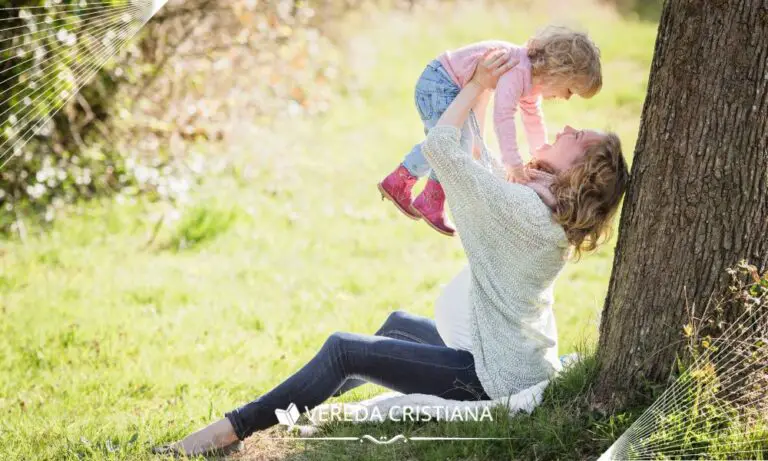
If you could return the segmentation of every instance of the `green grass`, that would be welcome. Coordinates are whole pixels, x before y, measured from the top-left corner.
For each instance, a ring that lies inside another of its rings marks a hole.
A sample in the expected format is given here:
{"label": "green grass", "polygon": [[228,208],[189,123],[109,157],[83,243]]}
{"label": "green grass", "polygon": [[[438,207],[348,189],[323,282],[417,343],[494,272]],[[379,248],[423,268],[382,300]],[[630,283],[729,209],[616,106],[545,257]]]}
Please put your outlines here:
{"label": "green grass", "polygon": [[[390,311],[399,309],[430,316],[438,291],[464,264],[459,240],[443,238],[423,224],[403,219],[390,204],[380,202],[375,185],[422,136],[412,99],[413,85],[424,65],[443,49],[494,36],[522,43],[537,27],[553,20],[586,27],[602,48],[606,86],[595,99],[544,103],[551,135],[564,124],[616,130],[629,156],[635,141],[655,34],[654,24],[626,19],[604,8],[576,1],[557,9],[522,1],[503,6],[471,4],[410,13],[369,13],[363,18],[349,18],[335,30],[348,46],[348,72],[359,78],[359,91],[351,90],[323,119],[287,121],[227,140],[225,146],[191,146],[212,162],[225,158],[235,166],[210,173],[177,220],[160,206],[141,202],[93,202],[44,231],[32,229],[26,241],[5,240],[0,245],[0,459],[152,459],[146,448],[155,443],[177,439],[265,391],[309,359],[333,331],[374,332]],[[606,448],[628,422],[629,415],[601,421],[578,400],[592,373],[589,364],[549,392],[545,405],[534,416],[484,425],[423,424],[408,430],[424,434],[517,434],[509,444],[479,442],[390,446],[274,444],[254,436],[249,452],[272,450],[290,457],[380,459],[576,459]],[[613,257],[612,242],[563,271],[555,291],[561,354],[571,352],[579,343],[594,341]],[[373,427],[338,427],[333,432],[358,431],[381,435],[403,432],[404,428],[387,424]],[[353,401],[381,390],[366,385],[345,398]],[[159,218],[166,215],[154,237]]]}
{"label": "green grass", "polygon": [[214,239],[225,232],[231,227],[238,215],[237,210],[224,208],[207,203],[196,205],[186,210],[180,221],[175,228],[169,242],[170,247],[178,250],[191,249]]}

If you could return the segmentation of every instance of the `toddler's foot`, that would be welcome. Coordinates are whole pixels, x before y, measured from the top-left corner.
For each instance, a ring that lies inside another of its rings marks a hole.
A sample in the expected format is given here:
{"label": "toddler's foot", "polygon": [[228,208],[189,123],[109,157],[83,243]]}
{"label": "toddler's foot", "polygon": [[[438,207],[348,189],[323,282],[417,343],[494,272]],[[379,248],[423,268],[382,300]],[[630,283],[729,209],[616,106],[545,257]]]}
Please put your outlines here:
{"label": "toddler's foot", "polygon": [[422,192],[413,203],[413,208],[432,228],[441,233],[448,236],[455,236],[456,230],[446,216],[444,205],[445,201],[445,195],[442,186],[438,182],[433,179],[429,179],[426,186]]}
{"label": "toddler's foot", "polygon": [[410,174],[404,166],[401,165],[386,177],[383,181],[378,184],[378,188],[382,195],[382,199],[386,198],[393,202],[400,212],[408,217],[415,220],[419,219],[419,215],[415,211],[412,206],[412,189],[418,178]]}

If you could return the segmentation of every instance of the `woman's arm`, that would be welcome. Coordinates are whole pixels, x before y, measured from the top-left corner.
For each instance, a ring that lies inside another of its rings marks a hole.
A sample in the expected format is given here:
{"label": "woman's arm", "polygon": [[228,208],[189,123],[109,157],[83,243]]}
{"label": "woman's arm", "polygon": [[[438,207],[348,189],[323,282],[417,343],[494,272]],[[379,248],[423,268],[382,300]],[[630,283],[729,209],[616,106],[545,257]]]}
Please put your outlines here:
{"label": "woman's arm", "polygon": [[[491,90],[485,90],[480,96],[476,102],[473,109],[478,123],[479,131],[478,135],[484,140],[485,128],[485,124],[487,108],[491,94]],[[476,160],[480,158],[482,149],[480,145],[473,140],[473,155]]]}
{"label": "woman's arm", "polygon": [[443,114],[436,126],[431,129],[423,145],[423,152],[433,170],[439,178],[454,211],[459,207],[467,207],[476,210],[479,216],[489,201],[509,202],[506,191],[509,183],[472,158],[461,146],[461,129],[472,107],[477,103],[477,99],[486,88],[493,88],[498,81],[498,76],[517,62],[506,62],[506,52],[501,58],[495,57],[481,60],[471,81],[465,86]]}
{"label": "woman's arm", "polygon": [[463,126],[468,116],[469,112],[476,104],[479,97],[486,91],[478,81],[470,80],[464,87],[442,115],[438,121],[436,127],[447,126],[456,128],[460,130]]}
{"label": "woman's arm", "polygon": [[474,108],[475,114],[477,119],[480,130],[480,135],[483,136],[485,131],[485,124],[488,104],[490,99],[491,94],[491,90],[486,90],[479,98]]}
{"label": "woman's arm", "polygon": [[492,89],[495,89],[500,77],[511,68],[517,64],[517,60],[507,61],[508,53],[500,50],[490,50],[479,60],[473,77],[452,102],[437,123],[431,130],[423,146],[423,151],[432,168],[440,178],[444,186],[448,183],[462,183],[462,187],[466,188],[477,182],[475,177],[487,175],[488,171],[478,163],[472,160],[461,148],[459,141],[461,137],[461,130],[468,116],[470,109],[479,105],[483,97],[488,95]]}

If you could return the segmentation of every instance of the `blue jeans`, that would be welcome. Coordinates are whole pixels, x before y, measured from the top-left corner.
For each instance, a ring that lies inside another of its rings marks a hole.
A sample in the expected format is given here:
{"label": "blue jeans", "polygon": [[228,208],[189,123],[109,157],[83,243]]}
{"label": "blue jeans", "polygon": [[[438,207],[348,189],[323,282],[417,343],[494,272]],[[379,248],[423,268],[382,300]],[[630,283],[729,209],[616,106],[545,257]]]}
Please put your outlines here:
{"label": "blue jeans", "polygon": [[241,441],[254,432],[278,424],[274,409],[285,409],[293,402],[302,413],[307,408],[312,409],[330,397],[339,395],[366,382],[371,382],[404,393],[421,393],[459,400],[489,400],[476,375],[473,356],[470,352],[447,347],[439,336],[433,320],[398,311],[391,314],[374,336],[348,333],[334,333],[329,337],[316,355],[303,367],[272,390],[253,401],[225,414]]}
{"label": "blue jeans", "polygon": [[[415,103],[424,126],[424,134],[428,134],[429,130],[436,125],[439,119],[461,90],[459,86],[454,83],[450,76],[438,60],[434,60],[425,68],[416,85],[415,92]],[[430,173],[430,167],[421,150],[421,143],[415,145],[405,157],[402,164],[413,176],[422,177]],[[468,120],[463,126],[461,142],[462,146],[466,151],[470,151],[472,144],[473,134]],[[430,178],[438,180],[432,171]],[[475,117],[474,112],[470,112],[470,117]]]}

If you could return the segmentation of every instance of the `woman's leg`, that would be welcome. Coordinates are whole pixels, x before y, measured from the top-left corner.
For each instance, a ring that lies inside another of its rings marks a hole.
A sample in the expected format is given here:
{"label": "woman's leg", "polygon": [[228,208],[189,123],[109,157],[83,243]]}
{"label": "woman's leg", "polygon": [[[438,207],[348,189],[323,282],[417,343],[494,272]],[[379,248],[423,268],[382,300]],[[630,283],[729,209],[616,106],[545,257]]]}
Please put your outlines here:
{"label": "woman's leg", "polygon": [[421,393],[462,400],[475,399],[488,399],[475,372],[473,356],[468,351],[377,336],[342,333],[334,333],[328,339],[315,357],[297,372],[275,388],[254,401],[225,414],[240,441],[254,432],[277,424],[275,409],[286,409],[292,402],[302,412],[315,407],[333,395],[348,378],[355,377],[404,393]]}
{"label": "woman's leg", "polygon": [[440,346],[446,346],[443,340],[440,336],[433,319],[408,313],[404,311],[395,311],[390,314],[384,323],[375,334],[377,336],[384,336],[396,339],[401,339],[407,341]]}
{"label": "woman's leg", "polygon": [[[402,311],[395,311],[390,314],[382,326],[375,332],[375,336],[381,336],[424,344],[429,344],[439,346],[446,346],[437,330],[434,320],[429,318],[415,315]],[[366,383],[366,381],[356,378],[349,378],[344,383],[333,395],[335,397],[339,396]]]}

